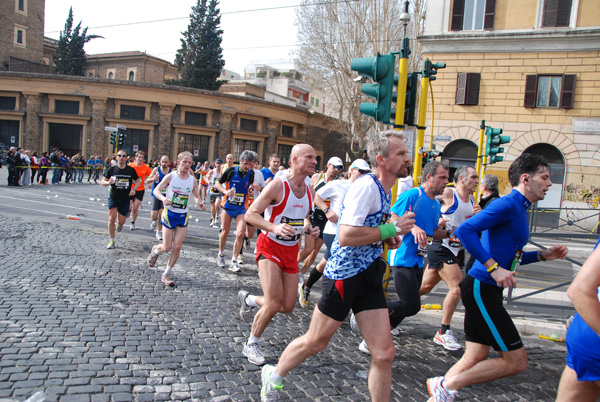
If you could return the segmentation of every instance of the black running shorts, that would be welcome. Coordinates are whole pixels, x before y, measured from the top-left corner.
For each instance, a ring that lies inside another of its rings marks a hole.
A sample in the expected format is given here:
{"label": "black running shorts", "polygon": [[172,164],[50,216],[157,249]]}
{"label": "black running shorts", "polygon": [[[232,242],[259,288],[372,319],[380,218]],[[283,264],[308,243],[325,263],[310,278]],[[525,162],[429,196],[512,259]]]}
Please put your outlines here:
{"label": "black running shorts", "polygon": [[439,269],[443,268],[443,264],[451,265],[454,264],[458,264],[457,256],[454,255],[448,248],[444,246],[441,242],[433,241],[427,248],[427,255],[430,269]]}

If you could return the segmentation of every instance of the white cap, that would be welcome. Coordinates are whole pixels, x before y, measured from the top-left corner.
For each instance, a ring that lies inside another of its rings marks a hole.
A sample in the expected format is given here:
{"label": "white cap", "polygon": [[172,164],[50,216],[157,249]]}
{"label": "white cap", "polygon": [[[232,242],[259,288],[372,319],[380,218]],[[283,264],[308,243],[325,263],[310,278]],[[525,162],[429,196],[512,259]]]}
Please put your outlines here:
{"label": "white cap", "polygon": [[362,159],[356,159],[351,165],[350,167],[356,169],[367,171],[371,171],[371,169],[366,161]]}
{"label": "white cap", "polygon": [[341,166],[343,167],[344,165],[342,161],[339,157],[331,157],[328,162],[327,164],[330,165],[337,166]]}

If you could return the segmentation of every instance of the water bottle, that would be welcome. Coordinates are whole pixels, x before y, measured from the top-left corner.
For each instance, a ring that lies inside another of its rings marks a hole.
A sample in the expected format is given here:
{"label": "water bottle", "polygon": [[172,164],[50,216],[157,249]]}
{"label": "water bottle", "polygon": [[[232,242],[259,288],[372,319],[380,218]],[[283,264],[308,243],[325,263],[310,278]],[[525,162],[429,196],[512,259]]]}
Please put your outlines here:
{"label": "water bottle", "polygon": [[234,201],[236,192],[236,188],[235,185],[229,189],[233,190],[233,195],[229,197],[229,201],[232,202]]}
{"label": "water bottle", "polygon": [[421,306],[423,309],[430,310],[441,310],[442,308],[443,307],[439,304],[424,304]]}
{"label": "water bottle", "polygon": [[76,216],[68,215],[67,216],[66,215],[67,219],[74,220],[78,220],[80,219]]}

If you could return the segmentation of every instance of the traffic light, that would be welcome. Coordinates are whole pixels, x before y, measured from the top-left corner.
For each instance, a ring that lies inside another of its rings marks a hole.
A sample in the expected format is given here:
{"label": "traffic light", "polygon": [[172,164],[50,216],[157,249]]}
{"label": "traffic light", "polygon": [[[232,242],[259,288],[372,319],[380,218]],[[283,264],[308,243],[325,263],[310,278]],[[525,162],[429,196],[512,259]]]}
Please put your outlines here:
{"label": "traffic light", "polygon": [[364,58],[356,58],[351,61],[351,69],[358,72],[360,76],[373,79],[376,83],[372,83],[362,84],[361,91],[370,97],[375,99],[376,103],[361,103],[359,110],[363,113],[376,119],[375,120],[390,124],[391,107],[394,78],[395,57],[393,54],[385,55],[380,55],[378,52],[376,57]]}
{"label": "traffic light", "polygon": [[504,148],[498,145],[506,144],[510,142],[510,136],[505,136],[501,135],[503,130],[498,128],[486,127],[486,156],[488,157],[487,162],[488,165],[503,161],[505,157],[497,155],[504,152]]}
{"label": "traffic light", "polygon": [[111,132],[110,137],[110,143],[111,145],[115,145],[117,140],[117,133],[113,132]]}
{"label": "traffic light", "polygon": [[429,78],[430,81],[434,81],[436,79],[435,75],[437,74],[437,70],[446,67],[446,63],[440,62],[436,63],[432,63],[431,61],[427,59],[424,63],[423,76]]}
{"label": "traffic light", "polygon": [[122,146],[126,137],[126,135],[124,133],[120,132],[118,134],[118,145],[121,146]]}
{"label": "traffic light", "polygon": [[437,157],[440,157],[444,154],[440,151],[430,150],[432,151],[423,151],[422,154],[422,167],[423,167],[428,163],[436,160]]}
{"label": "traffic light", "polygon": [[417,96],[418,80],[418,72],[413,72],[409,74],[408,73],[405,100],[404,121],[404,125],[413,126],[415,125],[415,113]]}

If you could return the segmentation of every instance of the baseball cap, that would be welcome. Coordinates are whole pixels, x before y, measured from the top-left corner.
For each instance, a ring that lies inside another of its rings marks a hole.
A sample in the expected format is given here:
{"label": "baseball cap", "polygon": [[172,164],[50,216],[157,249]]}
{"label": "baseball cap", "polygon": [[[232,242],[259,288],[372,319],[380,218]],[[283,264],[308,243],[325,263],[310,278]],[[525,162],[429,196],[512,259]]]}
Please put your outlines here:
{"label": "baseball cap", "polygon": [[223,160],[219,158],[215,160],[215,163],[223,163]]}
{"label": "baseball cap", "polygon": [[341,166],[343,167],[344,165],[342,161],[339,157],[331,157],[328,162],[327,164],[330,165],[337,166]]}
{"label": "baseball cap", "polygon": [[371,171],[371,169],[366,161],[362,159],[357,159],[351,164],[351,168],[352,168],[365,171]]}

